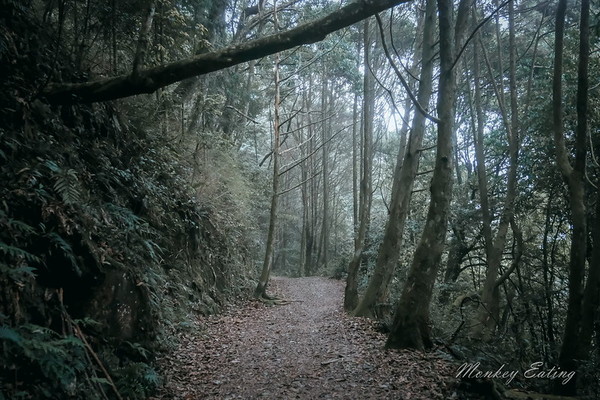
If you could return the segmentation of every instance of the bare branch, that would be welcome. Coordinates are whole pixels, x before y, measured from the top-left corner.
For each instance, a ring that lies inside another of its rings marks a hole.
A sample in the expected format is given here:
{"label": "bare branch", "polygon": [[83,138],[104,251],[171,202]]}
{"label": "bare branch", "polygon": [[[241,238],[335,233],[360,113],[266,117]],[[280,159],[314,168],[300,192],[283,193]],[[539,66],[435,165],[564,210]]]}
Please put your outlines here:
{"label": "bare branch", "polygon": [[382,40],[382,45],[385,55],[400,81],[418,111],[431,121],[437,124],[441,121],[439,119],[429,114],[422,106],[414,95],[408,84],[402,75],[392,58],[387,47],[383,26],[381,19],[378,14],[375,15],[379,29]]}

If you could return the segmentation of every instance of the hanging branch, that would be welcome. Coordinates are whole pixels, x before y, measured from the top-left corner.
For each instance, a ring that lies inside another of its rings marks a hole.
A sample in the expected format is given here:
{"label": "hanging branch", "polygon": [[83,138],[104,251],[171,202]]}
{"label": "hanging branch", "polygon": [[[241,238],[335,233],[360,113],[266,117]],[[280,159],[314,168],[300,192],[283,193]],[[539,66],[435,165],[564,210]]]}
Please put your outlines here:
{"label": "hanging branch", "polygon": [[466,48],[475,35],[483,25],[484,25],[500,10],[513,0],[507,0],[501,4],[488,16],[481,21],[475,28],[467,39],[458,53],[451,67],[453,69],[461,57]]}
{"label": "hanging branch", "polygon": [[393,60],[390,54],[386,43],[384,31],[383,26],[381,19],[378,14],[375,14],[380,33],[382,40],[382,45],[385,55],[397,76],[400,80],[402,85],[406,90],[408,95],[418,111],[428,119],[437,124],[441,123],[439,119],[429,114],[423,107],[415,96],[411,89]]}

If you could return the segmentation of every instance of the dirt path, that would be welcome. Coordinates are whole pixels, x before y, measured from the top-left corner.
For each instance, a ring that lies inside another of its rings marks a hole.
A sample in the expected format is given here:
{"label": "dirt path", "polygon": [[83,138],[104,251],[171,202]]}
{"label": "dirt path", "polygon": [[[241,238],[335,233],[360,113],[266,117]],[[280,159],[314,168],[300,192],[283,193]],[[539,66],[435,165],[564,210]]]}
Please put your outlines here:
{"label": "dirt path", "polygon": [[160,362],[168,382],[159,398],[164,399],[432,399],[448,399],[452,397],[455,368],[433,354],[426,355],[416,352],[387,351],[383,349],[385,336],[374,331],[370,322],[364,319],[350,318],[342,311],[343,283],[325,278],[313,277],[309,278],[273,278],[270,291],[294,302],[282,306],[268,307],[256,302],[201,321],[200,325],[206,327],[203,331],[183,336],[178,350]]}

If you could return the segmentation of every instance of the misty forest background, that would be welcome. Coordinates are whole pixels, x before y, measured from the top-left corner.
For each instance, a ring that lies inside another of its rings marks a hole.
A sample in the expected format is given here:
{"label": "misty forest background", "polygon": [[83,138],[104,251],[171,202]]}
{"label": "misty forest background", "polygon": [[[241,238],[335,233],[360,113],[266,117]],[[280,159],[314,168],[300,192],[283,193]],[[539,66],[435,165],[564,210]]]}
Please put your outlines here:
{"label": "misty forest background", "polygon": [[570,384],[532,389],[599,396],[600,253],[599,8],[587,0],[463,0],[365,1],[287,0],[1,0],[0,5],[0,398],[146,398],[162,384],[153,359],[169,348],[177,331],[189,329],[195,314],[214,314],[230,303],[253,297],[277,303],[269,293],[269,277],[322,275],[346,280],[344,307],[352,315],[377,319],[388,333],[387,348],[443,349],[458,360],[479,361],[490,367],[506,364],[518,369],[537,361],[579,372]]}

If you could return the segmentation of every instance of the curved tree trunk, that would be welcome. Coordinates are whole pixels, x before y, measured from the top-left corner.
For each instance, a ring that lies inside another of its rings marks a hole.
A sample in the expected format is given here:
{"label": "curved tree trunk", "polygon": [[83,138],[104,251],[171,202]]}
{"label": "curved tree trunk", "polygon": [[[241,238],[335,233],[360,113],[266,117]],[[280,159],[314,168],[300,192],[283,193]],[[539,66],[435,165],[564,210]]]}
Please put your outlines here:
{"label": "curved tree trunk", "polygon": [[440,71],[438,101],[437,106],[439,123],[438,127],[436,160],[430,188],[431,196],[425,227],[414,254],[407,280],[396,308],[392,328],[386,343],[387,348],[411,348],[422,349],[431,347],[432,343],[429,322],[429,309],[433,288],[445,243],[452,190],[452,141],[454,118],[454,106],[456,86],[456,71],[453,67],[455,39],[461,37],[460,31],[466,25],[467,1],[462,0],[459,5],[456,26],[459,30],[453,32],[452,25],[453,6],[451,0],[437,0],[440,37]]}

